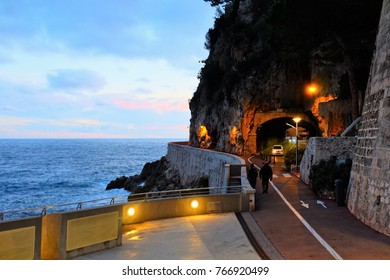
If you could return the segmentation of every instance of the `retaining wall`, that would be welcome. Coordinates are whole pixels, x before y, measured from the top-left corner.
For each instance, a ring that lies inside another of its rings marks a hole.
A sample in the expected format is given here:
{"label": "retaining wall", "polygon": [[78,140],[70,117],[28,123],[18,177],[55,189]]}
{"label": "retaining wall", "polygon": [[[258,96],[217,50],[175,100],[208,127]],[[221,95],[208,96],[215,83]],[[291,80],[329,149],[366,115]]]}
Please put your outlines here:
{"label": "retaining wall", "polygon": [[384,0],[380,22],[376,42],[376,48],[362,114],[361,126],[358,133],[358,140],[351,173],[351,179],[349,185],[349,194],[347,202],[348,207],[353,214],[362,221],[371,227],[380,232],[390,236],[390,58],[390,38],[389,34],[390,26],[390,0]]}
{"label": "retaining wall", "polygon": [[328,138],[320,137],[311,137],[309,141],[300,164],[300,168],[301,180],[307,184],[309,184],[309,179],[310,171],[312,166],[319,163],[322,160],[328,160],[335,156],[338,160],[348,159],[346,158],[352,159],[353,155],[356,145],[357,137],[332,137]]}
{"label": "retaining wall", "polygon": [[241,172],[241,180],[242,186],[251,187],[246,177],[246,172],[245,161],[240,157],[230,154],[203,149],[196,148],[188,146],[186,142],[181,143],[169,143],[168,146],[167,158],[172,166],[178,169],[183,185],[189,184],[202,176],[208,177],[210,187],[219,187],[224,186],[227,184],[225,176],[225,164],[236,165],[243,165]]}

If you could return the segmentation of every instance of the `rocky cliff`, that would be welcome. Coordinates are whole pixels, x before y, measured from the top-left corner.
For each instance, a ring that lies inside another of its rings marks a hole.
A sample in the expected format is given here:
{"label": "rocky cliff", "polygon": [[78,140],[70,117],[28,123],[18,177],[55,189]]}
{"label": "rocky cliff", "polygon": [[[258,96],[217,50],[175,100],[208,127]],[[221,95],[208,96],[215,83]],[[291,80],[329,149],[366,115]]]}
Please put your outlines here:
{"label": "rocky cliff", "polygon": [[[310,131],[311,136],[337,134],[352,122],[360,113],[363,97],[367,82],[381,6],[381,1],[322,1],[297,0],[293,1],[255,0],[235,0],[217,9],[214,27],[207,33],[205,46],[210,52],[199,74],[199,85],[190,102],[191,117],[190,126],[190,145],[198,147],[209,148],[239,154],[254,153],[271,144],[258,135],[261,128],[266,138],[277,137],[281,138],[287,128],[279,126],[295,116],[302,117],[301,125]],[[321,116],[318,110],[318,102],[325,103],[333,99],[332,108],[341,108],[342,112],[323,108],[321,112],[326,112],[326,116]],[[343,101],[343,106],[334,106],[336,101]],[[271,135],[277,129],[285,130],[275,135]],[[308,84],[312,84],[312,89],[306,90]],[[279,118],[279,122],[272,122]]]}

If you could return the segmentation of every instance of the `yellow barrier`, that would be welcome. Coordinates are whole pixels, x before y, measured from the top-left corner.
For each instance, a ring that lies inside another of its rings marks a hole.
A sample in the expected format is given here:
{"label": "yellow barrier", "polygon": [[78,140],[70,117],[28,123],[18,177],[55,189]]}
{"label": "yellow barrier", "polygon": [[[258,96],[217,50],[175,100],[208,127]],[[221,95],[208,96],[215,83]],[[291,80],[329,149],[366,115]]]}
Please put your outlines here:
{"label": "yellow barrier", "polygon": [[160,219],[184,216],[205,214],[210,213],[235,212],[248,211],[243,209],[242,200],[244,200],[248,197],[239,193],[234,194],[214,195],[191,197],[176,199],[175,198],[169,199],[158,199],[147,201],[136,201],[123,204],[123,225],[128,224]]}
{"label": "yellow barrier", "polygon": [[29,227],[21,228],[0,232],[0,259],[5,260],[30,260],[34,259],[35,243],[35,229],[34,225]]}
{"label": "yellow barrier", "polygon": [[66,251],[70,251],[76,249],[81,248],[100,243],[107,241],[114,240],[118,238],[118,211],[109,213],[97,215],[81,218],[69,220],[67,222],[67,234]]}
{"label": "yellow barrier", "polygon": [[78,256],[122,245],[122,205],[110,206],[101,207],[62,213],[50,214],[43,217],[42,246],[42,259],[69,259]]}
{"label": "yellow barrier", "polygon": [[3,222],[0,223],[0,260],[25,260],[40,259],[40,253],[41,231],[42,221],[40,217],[38,218],[22,219],[13,221]]}

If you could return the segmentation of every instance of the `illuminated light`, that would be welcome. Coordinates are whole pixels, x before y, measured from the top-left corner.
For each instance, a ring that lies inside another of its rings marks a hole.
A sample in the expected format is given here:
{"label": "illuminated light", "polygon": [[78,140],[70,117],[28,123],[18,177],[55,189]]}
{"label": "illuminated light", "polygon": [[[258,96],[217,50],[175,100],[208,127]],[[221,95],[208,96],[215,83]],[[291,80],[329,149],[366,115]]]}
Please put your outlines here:
{"label": "illuminated light", "polygon": [[210,147],[212,143],[211,138],[208,134],[208,131],[206,127],[207,126],[201,125],[198,130],[197,133],[199,145],[200,148],[202,148],[206,149]]}
{"label": "illuminated light", "polygon": [[126,231],[125,236],[134,234],[138,231],[136,230],[131,230],[127,232]]}
{"label": "illuminated light", "polygon": [[310,95],[314,95],[318,93],[319,89],[318,85],[312,83],[312,84],[307,85],[305,89],[306,93]]}
{"label": "illuminated light", "polygon": [[133,216],[135,213],[135,209],[131,207],[131,209],[130,207],[127,211],[127,213],[129,216]]}
{"label": "illuminated light", "polygon": [[130,241],[135,241],[143,239],[141,236],[134,236],[130,238],[127,239]]}
{"label": "illuminated light", "polygon": [[293,120],[294,122],[298,123],[302,120],[301,119],[300,117],[297,117],[293,118]]}
{"label": "illuminated light", "polygon": [[201,125],[198,130],[198,136],[201,137],[205,137],[208,133],[207,128],[203,125]]}
{"label": "illuminated light", "polygon": [[230,142],[232,145],[236,145],[237,144],[237,140],[239,135],[239,131],[237,127],[236,126],[232,126],[234,127],[231,127],[230,136],[229,135]]}
{"label": "illuminated light", "polygon": [[195,209],[198,208],[199,204],[200,203],[196,200],[192,200],[190,206],[191,204],[191,208]]}

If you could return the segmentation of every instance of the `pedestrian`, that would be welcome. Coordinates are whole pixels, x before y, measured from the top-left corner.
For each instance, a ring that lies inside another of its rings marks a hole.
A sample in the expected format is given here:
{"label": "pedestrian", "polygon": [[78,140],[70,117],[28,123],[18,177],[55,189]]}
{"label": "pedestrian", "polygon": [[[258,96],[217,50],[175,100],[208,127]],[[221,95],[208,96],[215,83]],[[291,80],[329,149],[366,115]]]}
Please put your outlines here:
{"label": "pedestrian", "polygon": [[256,187],[256,185],[258,174],[258,173],[253,163],[250,166],[248,173],[248,175],[247,177],[249,182],[253,189],[257,188]]}
{"label": "pedestrian", "polygon": [[266,194],[268,193],[268,189],[269,181],[272,181],[273,174],[272,169],[269,165],[268,162],[265,162],[265,163],[261,169],[260,168],[259,176],[261,180],[263,189],[263,195],[264,193]]}

